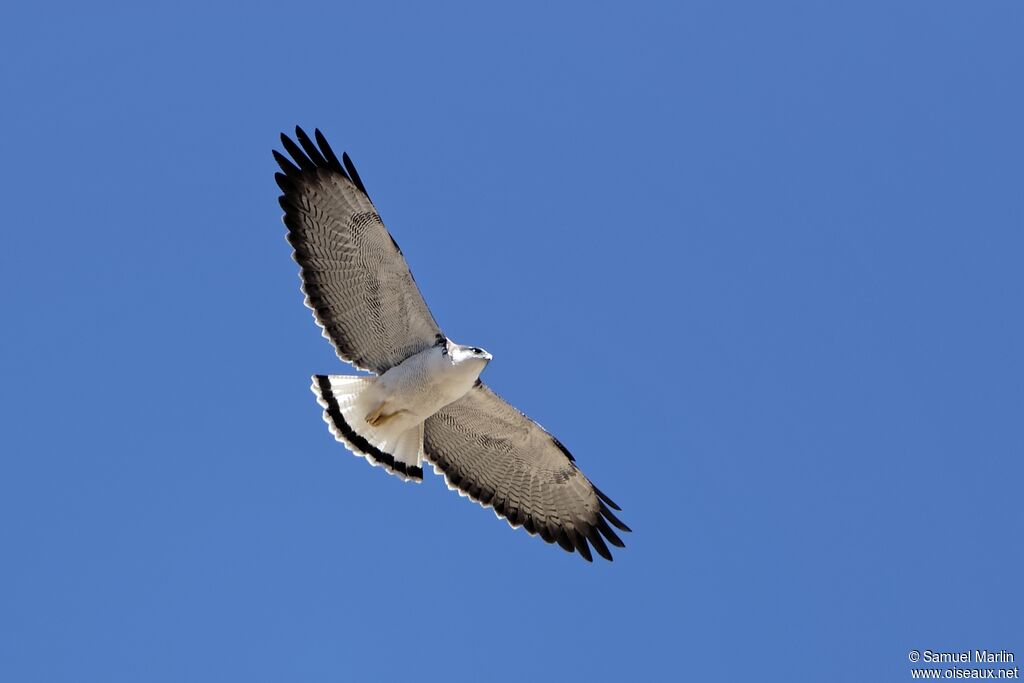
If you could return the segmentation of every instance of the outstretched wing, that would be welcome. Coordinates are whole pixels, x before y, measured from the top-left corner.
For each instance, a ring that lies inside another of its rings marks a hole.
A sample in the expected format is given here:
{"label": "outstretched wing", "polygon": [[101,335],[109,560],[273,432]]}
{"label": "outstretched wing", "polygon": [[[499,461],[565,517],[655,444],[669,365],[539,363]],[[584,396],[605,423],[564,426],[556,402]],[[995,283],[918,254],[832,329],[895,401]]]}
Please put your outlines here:
{"label": "outstretched wing", "polygon": [[282,133],[281,141],[291,160],[274,150],[274,156],[283,172],[274,175],[284,194],[279,198],[295,259],[299,265],[305,301],[326,338],[332,342],[339,357],[359,368],[380,373],[444,338],[416,285],[400,249],[383,224],[347,154],[339,161],[319,130],[315,131],[316,144],[297,126],[298,145]]}
{"label": "outstretched wing", "polygon": [[480,382],[465,396],[443,408],[425,421],[424,453],[451,486],[481,504],[492,508],[515,528],[522,526],[532,535],[538,534],[549,543],[556,543],[569,552],[577,551],[588,561],[592,560],[588,541],[603,558],[613,559],[604,540],[618,547],[624,545],[607,522],[624,531],[631,530],[613,515],[609,507],[619,510],[618,506],[594,486],[577,468],[571,455],[559,441]]}

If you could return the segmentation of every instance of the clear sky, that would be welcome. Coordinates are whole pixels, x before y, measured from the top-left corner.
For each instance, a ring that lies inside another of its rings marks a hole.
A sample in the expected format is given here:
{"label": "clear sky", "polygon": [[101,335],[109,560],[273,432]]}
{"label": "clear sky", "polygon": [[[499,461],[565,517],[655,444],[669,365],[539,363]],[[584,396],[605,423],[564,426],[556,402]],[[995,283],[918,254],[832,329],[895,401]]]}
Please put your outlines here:
{"label": "clear sky", "polygon": [[[1024,475],[1024,133],[1024,6],[1019,2],[867,2],[529,3],[488,10],[475,3],[124,3],[12,4],[0,22],[3,352],[0,357],[0,678],[6,681],[247,681],[490,680],[909,681],[909,650],[1008,649],[1024,660],[1022,490]],[[508,526],[429,476],[421,486],[404,484],[355,458],[329,436],[309,387],[311,373],[347,373],[304,309],[280,216],[271,150],[293,125],[322,129],[337,151],[348,150],[446,334],[494,353],[483,379],[565,442],[584,471],[619,504],[633,531],[613,563],[587,563]]]}

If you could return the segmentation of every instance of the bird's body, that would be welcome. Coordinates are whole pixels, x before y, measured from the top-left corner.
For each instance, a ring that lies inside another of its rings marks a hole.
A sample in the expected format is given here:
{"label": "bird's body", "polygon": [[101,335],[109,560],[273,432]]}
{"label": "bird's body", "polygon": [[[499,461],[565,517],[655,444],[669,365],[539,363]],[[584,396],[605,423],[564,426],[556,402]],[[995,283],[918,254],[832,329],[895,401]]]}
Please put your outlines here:
{"label": "bird's body", "polygon": [[283,171],[274,176],[285,194],[280,198],[309,308],[341,358],[376,376],[314,375],[312,387],[331,432],[355,453],[405,480],[422,481],[422,461],[428,460],[452,488],[490,508],[511,524],[591,560],[590,545],[606,559],[612,559],[605,542],[624,545],[609,525],[630,531],[608,508],[619,508],[583,476],[566,448],[549,433],[493,393],[478,378],[492,356],[482,349],[456,344],[442,334],[420,294],[397,244],[385,228],[347,154],[339,160],[318,130],[314,142],[297,127],[297,144],[282,134],[282,144],[295,163],[275,151],[274,155]]}
{"label": "bird's body", "polygon": [[406,359],[380,376],[365,392],[363,407],[367,409],[365,421],[374,426],[393,425],[404,430],[421,424],[440,409],[465,395],[478,379],[490,357],[461,354],[449,349],[450,342],[428,348]]}

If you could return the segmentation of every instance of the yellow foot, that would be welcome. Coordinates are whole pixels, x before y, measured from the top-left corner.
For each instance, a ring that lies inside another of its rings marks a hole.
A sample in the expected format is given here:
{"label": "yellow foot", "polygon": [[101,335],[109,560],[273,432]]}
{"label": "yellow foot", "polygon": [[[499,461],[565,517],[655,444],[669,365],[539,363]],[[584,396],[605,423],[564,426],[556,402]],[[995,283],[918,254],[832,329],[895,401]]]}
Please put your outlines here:
{"label": "yellow foot", "polygon": [[386,412],[388,406],[386,400],[379,404],[369,413],[365,416],[365,421],[373,427],[380,427],[393,418],[404,411],[400,410],[390,412]]}

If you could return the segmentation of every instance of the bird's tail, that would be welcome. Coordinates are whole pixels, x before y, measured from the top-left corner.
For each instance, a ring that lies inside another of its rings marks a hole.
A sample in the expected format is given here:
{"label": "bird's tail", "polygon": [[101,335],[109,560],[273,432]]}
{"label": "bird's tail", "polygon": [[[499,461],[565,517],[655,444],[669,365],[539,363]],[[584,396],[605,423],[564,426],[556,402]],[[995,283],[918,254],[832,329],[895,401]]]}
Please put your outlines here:
{"label": "bird's tail", "polygon": [[371,407],[366,399],[366,390],[372,387],[377,377],[334,375],[314,375],[311,388],[319,403],[324,409],[323,418],[337,440],[342,442],[354,453],[364,457],[371,465],[384,467],[388,472],[404,480],[422,482],[423,424],[397,432],[393,422],[384,421],[373,427],[367,420]]}

